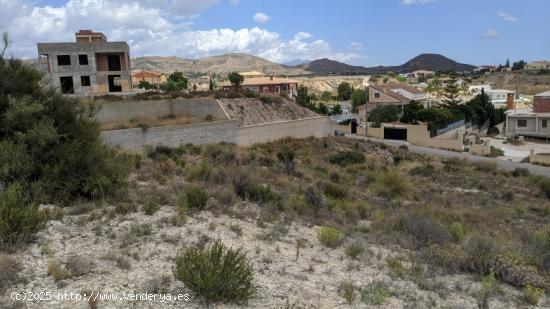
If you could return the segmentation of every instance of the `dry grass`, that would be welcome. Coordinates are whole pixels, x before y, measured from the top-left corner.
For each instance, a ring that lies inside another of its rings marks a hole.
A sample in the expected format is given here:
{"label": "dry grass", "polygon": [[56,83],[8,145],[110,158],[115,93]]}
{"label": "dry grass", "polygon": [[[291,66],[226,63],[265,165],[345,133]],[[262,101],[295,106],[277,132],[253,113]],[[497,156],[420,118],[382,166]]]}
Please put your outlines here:
{"label": "dry grass", "polygon": [[178,115],[173,115],[175,116],[170,116],[154,118],[139,118],[133,119],[129,121],[124,122],[120,122],[102,123],[100,127],[101,131],[105,131],[123,129],[142,127],[143,124],[145,124],[149,127],[157,127],[177,125],[198,123],[207,121],[204,119],[199,117],[195,117]]}
{"label": "dry grass", "polygon": [[[532,268],[548,281],[548,262],[544,258],[545,247],[524,240],[526,236],[542,228],[548,220],[550,204],[544,190],[548,181],[537,177],[502,172],[491,165],[474,165],[466,161],[452,159],[442,160],[409,153],[406,149],[395,149],[364,141],[330,137],[323,139],[288,139],[242,148],[226,144],[206,146],[183,146],[174,150],[162,150],[168,155],[160,155],[143,162],[135,177],[142,177],[155,184],[150,186],[148,196],[167,195],[165,199],[176,201],[183,195],[183,189],[173,190],[166,184],[176,180],[189,182],[185,187],[194,186],[203,188],[210,198],[204,209],[229,213],[238,218],[249,217],[256,219],[262,227],[269,223],[293,220],[319,226],[330,226],[339,229],[351,243],[360,236],[364,241],[393,246],[398,245],[412,250],[412,257],[420,263],[427,263],[444,272],[467,271],[484,274],[488,265],[501,265],[503,275],[508,267],[493,254],[490,245],[475,242],[476,234],[485,239],[498,239],[498,246],[508,256],[518,256],[524,265],[516,271],[529,275]],[[165,166],[168,161],[185,163],[185,168],[178,167],[170,176],[156,177],[140,176],[150,172],[151,166]],[[336,153],[363,153],[366,161],[344,166],[329,163]],[[289,174],[276,155],[286,149],[292,149],[294,153],[294,172]],[[270,241],[279,239],[284,235],[271,227],[257,237]],[[233,209],[240,200],[262,205],[257,208]],[[359,219],[371,221],[368,227],[358,226]],[[349,248],[350,257],[356,255],[356,248]],[[483,260],[467,259],[470,253]],[[129,204],[136,204],[130,197]],[[510,277],[501,280],[514,280]]]}

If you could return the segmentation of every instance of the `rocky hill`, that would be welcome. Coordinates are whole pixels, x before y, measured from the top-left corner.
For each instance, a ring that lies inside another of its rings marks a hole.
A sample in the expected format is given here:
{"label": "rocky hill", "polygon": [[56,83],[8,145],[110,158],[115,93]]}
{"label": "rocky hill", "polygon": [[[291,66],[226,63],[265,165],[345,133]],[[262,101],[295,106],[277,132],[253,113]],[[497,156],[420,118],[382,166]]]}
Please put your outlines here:
{"label": "rocky hill", "polygon": [[328,59],[319,59],[301,67],[315,74],[384,74],[390,71],[397,73],[402,73],[411,72],[417,70],[444,71],[472,71],[476,66],[460,63],[438,54],[422,54],[399,66],[380,66],[367,68],[362,66],[354,66]]}
{"label": "rocky hill", "polygon": [[154,56],[144,57],[140,57],[133,59],[132,66],[133,69],[140,69],[151,70],[166,73],[170,73],[177,70],[188,74],[199,73],[208,73],[227,74],[234,71],[240,72],[249,71],[258,71],[266,74],[285,75],[292,75],[309,74],[306,70],[294,67],[290,67],[269,61],[259,57],[243,53],[233,53],[224,55],[208,57],[196,60],[177,57],[158,57]]}

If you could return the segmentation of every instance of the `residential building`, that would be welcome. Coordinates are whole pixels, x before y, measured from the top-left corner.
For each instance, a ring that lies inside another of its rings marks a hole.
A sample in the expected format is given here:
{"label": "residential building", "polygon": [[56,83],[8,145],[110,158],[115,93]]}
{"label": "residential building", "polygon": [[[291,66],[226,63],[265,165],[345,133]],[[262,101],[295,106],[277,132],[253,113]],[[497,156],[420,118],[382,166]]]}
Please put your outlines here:
{"label": "residential building", "polygon": [[143,82],[148,82],[149,84],[158,86],[159,85],[166,82],[166,76],[160,73],[144,70],[140,70],[132,73],[132,83],[135,89],[136,88],[138,87],[140,82],[145,81]]}
{"label": "residential building", "polygon": [[532,109],[511,109],[506,112],[506,129],[505,134],[507,137],[518,136],[539,137],[550,138],[550,91],[547,91],[534,96],[533,107]]}
{"label": "residential building", "polygon": [[88,95],[131,92],[132,86],[130,67],[130,56],[129,47],[126,42],[108,42],[106,37],[102,33],[89,30],[81,30],[75,34],[76,41],[71,43],[37,43],[40,68],[49,80],[50,84],[64,94]]}
{"label": "residential building", "polygon": [[422,70],[417,70],[409,74],[409,77],[416,78],[423,77],[427,77],[435,75],[435,73],[434,71]]}
{"label": "residential building", "polygon": [[380,105],[392,105],[402,107],[413,100],[423,104],[426,107],[431,106],[431,98],[424,92],[406,84],[394,83],[396,84],[389,84],[373,85],[369,87],[369,95],[367,108],[368,112]]}
{"label": "residential building", "polygon": [[469,87],[469,93],[474,96],[480,94],[482,90],[488,96],[495,107],[498,108],[506,107],[506,104],[510,95],[515,96],[516,92],[511,90],[501,89],[494,89],[489,85],[474,85]]}
{"label": "residential building", "polygon": [[210,90],[210,76],[205,75],[198,78],[192,79],[189,80],[189,84],[188,89],[195,91],[206,91]]}
{"label": "residential building", "polygon": [[[270,77],[265,77],[245,78],[241,86],[243,89],[247,89],[259,93],[265,93],[278,94],[283,93],[288,95],[292,98],[297,95],[298,81],[292,80],[292,79],[269,76]],[[222,89],[227,90],[232,89],[233,85],[228,81],[221,84]]]}
{"label": "residential building", "polygon": [[535,62],[531,62],[525,65],[524,70],[529,71],[535,71],[546,70],[550,70],[550,61],[533,61]]}
{"label": "residential building", "polygon": [[487,73],[487,72],[491,73],[496,72],[498,68],[496,66],[490,65],[483,65],[478,67],[474,69],[473,68],[473,73]]}

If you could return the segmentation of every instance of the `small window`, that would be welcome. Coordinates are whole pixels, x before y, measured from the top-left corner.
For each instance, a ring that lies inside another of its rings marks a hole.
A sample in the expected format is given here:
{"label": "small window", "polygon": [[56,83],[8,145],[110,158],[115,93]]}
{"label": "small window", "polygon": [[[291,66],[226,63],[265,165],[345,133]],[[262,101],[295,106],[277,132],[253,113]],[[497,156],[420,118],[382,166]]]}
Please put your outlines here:
{"label": "small window", "polygon": [[81,76],[81,86],[85,87],[86,86],[90,86],[91,84],[90,80],[90,76]]}
{"label": "small window", "polygon": [[72,76],[67,76],[65,77],[60,77],[60,83],[61,93],[66,94],[72,94],[74,93],[73,80]]}
{"label": "small window", "polygon": [[542,122],[542,128],[546,128],[548,127],[547,124],[548,126],[548,121],[547,119],[543,119]]}
{"label": "small window", "polygon": [[71,65],[71,62],[70,55],[58,55],[57,58],[59,67],[60,66],[67,65]]}
{"label": "small window", "polygon": [[375,94],[374,92],[374,97],[376,98],[380,98],[380,93],[376,92]]}
{"label": "small window", "polygon": [[269,87],[268,86],[264,86],[263,88],[263,92],[269,92]]}
{"label": "small window", "polygon": [[88,65],[88,56],[84,54],[85,55],[79,55],[79,64],[82,65]]}
{"label": "small window", "polygon": [[521,119],[517,120],[517,127],[527,127],[527,120],[525,119]]}

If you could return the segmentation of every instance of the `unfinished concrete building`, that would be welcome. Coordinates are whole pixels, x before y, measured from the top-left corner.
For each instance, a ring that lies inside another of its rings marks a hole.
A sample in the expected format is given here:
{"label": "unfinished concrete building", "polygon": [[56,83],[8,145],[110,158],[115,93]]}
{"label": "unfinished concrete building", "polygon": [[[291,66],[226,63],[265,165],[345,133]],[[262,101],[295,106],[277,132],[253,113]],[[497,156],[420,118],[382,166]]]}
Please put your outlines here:
{"label": "unfinished concrete building", "polygon": [[109,42],[103,33],[86,30],[81,30],[75,34],[76,42],[72,43],[38,43],[39,64],[41,69],[49,79],[49,83],[63,94],[86,95],[92,95],[130,92],[132,88],[131,79],[129,45],[125,42]]}

